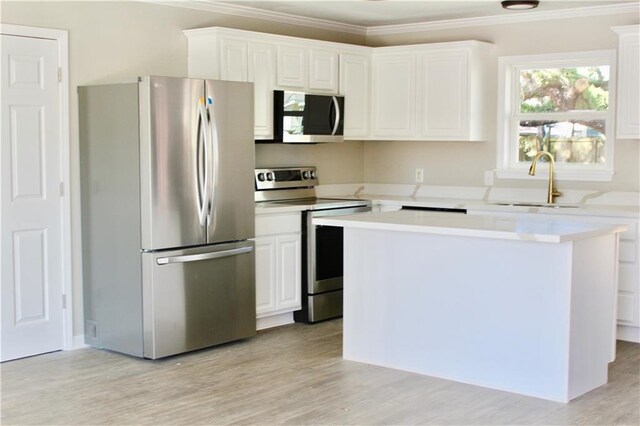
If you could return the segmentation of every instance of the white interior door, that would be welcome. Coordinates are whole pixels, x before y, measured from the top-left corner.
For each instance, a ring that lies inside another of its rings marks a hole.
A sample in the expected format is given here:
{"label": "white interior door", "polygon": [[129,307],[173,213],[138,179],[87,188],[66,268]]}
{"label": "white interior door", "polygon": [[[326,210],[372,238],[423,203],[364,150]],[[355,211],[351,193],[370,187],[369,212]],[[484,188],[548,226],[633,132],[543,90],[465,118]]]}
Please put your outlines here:
{"label": "white interior door", "polygon": [[63,349],[64,344],[63,311],[62,301],[63,287],[62,264],[62,203],[60,187],[61,179],[59,86],[58,81],[58,49],[56,40],[1,35],[1,76],[2,102],[0,167],[1,177],[1,296],[1,361]]}

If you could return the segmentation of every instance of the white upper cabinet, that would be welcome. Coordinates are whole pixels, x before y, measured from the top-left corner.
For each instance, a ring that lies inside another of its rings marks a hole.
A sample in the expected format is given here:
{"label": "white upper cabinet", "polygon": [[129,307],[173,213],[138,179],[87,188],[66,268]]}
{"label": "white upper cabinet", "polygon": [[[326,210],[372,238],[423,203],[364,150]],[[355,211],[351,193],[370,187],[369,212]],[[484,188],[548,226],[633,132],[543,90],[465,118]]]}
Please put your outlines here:
{"label": "white upper cabinet", "polygon": [[412,53],[374,53],[373,58],[373,137],[412,139],[414,135],[416,116],[415,108],[416,102],[416,55]]}
{"label": "white upper cabinet", "polygon": [[345,139],[359,139],[368,137],[370,133],[371,91],[370,77],[371,75],[371,56],[367,53],[361,54],[340,54],[339,65],[340,74],[339,79],[339,94],[345,97],[345,103],[344,107],[345,111],[344,135]]}
{"label": "white upper cabinet", "polygon": [[419,55],[417,92],[419,96],[417,100],[420,113],[418,119],[418,136],[429,138],[453,138],[464,139],[467,133],[468,119],[468,93],[466,89],[468,76],[467,69],[467,61],[468,51],[455,51],[454,52],[426,53]]}
{"label": "white upper cabinet", "polygon": [[450,140],[463,141],[486,140],[487,105],[486,80],[487,59],[491,48],[491,44],[476,42],[454,42],[435,44],[381,48],[373,54],[373,139],[431,140],[442,141]]}
{"label": "white upper cabinet", "polygon": [[279,87],[303,90],[307,87],[308,78],[307,77],[308,71],[307,54],[307,50],[303,47],[284,45],[277,45],[277,84]]}
{"label": "white upper cabinet", "polygon": [[321,92],[338,93],[338,76],[339,56],[338,52],[329,50],[311,49],[309,52],[309,74],[308,87],[310,92]]}
{"label": "white upper cabinet", "polygon": [[[473,41],[441,43],[374,48],[221,28],[185,30],[188,41],[188,64],[190,77],[254,82],[255,95],[255,139],[273,139],[273,89],[279,89],[344,95],[345,99],[345,114],[344,125],[345,139],[368,140],[401,140],[470,141],[487,140],[486,124],[491,121],[487,114],[496,105],[487,105],[487,87],[492,87],[487,80],[487,69],[492,44]],[[628,111],[625,119],[638,135],[639,125],[637,96],[624,102],[618,111]],[[631,77],[625,78],[630,89],[619,91],[632,95],[638,88],[638,62],[637,43],[634,64],[625,66]],[[628,56],[633,57],[632,46]],[[621,112],[618,119],[624,120]]]}
{"label": "white upper cabinet", "polygon": [[251,42],[248,47],[248,81],[254,82],[254,131],[255,139],[273,139],[273,91],[276,81],[275,71],[276,51],[274,44],[265,43]]}
{"label": "white upper cabinet", "polygon": [[640,138],[640,31],[640,25],[631,25],[611,28],[619,35],[618,62],[618,89],[617,116],[616,137],[623,139],[636,139]]}
{"label": "white upper cabinet", "polygon": [[314,44],[300,40],[298,46],[284,45],[279,45],[277,50],[277,87],[312,92],[319,92],[338,93],[338,55],[337,51],[313,48]]}
{"label": "white upper cabinet", "polygon": [[223,80],[244,82],[248,81],[248,43],[245,41],[225,38],[221,38],[219,42],[220,54],[220,78]]}

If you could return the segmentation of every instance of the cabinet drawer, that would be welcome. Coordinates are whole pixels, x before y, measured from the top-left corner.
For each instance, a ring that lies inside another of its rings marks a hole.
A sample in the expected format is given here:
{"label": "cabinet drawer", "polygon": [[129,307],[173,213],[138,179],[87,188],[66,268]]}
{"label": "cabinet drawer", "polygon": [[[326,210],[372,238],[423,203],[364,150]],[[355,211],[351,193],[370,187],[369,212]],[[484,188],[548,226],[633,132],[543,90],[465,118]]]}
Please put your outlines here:
{"label": "cabinet drawer", "polygon": [[637,242],[634,241],[620,240],[619,245],[619,261],[622,262],[633,263],[637,263]]}
{"label": "cabinet drawer", "polygon": [[640,293],[640,285],[638,273],[639,272],[638,265],[634,264],[619,264],[619,290],[624,291],[636,293]]}
{"label": "cabinet drawer", "polygon": [[289,233],[301,233],[301,215],[298,211],[294,213],[272,214],[256,215],[256,237],[262,236]]}
{"label": "cabinet drawer", "polygon": [[618,294],[618,310],[617,317],[618,321],[622,321],[626,323],[630,323],[635,324],[635,312],[636,302],[635,304],[636,297],[634,294],[622,292]]}

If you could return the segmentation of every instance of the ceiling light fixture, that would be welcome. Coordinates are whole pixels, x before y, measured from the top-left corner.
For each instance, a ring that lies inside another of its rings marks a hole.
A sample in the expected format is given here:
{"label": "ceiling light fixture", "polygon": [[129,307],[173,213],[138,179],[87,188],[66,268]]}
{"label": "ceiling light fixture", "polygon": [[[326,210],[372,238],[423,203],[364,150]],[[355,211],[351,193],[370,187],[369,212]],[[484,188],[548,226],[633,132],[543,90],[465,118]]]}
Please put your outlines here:
{"label": "ceiling light fixture", "polygon": [[537,8],[539,4],[539,0],[506,0],[501,2],[503,8],[510,10],[525,10]]}

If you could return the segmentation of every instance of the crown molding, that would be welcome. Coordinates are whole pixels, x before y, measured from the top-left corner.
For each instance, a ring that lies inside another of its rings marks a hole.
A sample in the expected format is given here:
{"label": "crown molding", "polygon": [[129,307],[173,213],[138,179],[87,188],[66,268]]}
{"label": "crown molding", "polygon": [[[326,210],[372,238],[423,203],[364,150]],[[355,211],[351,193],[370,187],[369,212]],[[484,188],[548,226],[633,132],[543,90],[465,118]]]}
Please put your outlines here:
{"label": "crown molding", "polygon": [[288,24],[366,36],[377,36],[472,27],[554,20],[631,13],[640,14],[640,2],[593,6],[589,6],[562,10],[542,11],[529,11],[522,13],[471,18],[466,18],[407,24],[403,24],[369,27],[342,23],[320,19],[304,17],[283,13],[258,9],[238,4],[224,3],[213,0],[137,0],[143,2],[170,6],[187,8]]}
{"label": "crown molding", "polygon": [[532,11],[510,15],[502,15],[473,18],[464,18],[420,23],[367,27],[366,36],[373,36],[399,34],[471,27],[484,26],[554,20],[631,13],[640,14],[640,3],[620,3],[611,5],[593,6],[561,10],[545,11]]}
{"label": "crown molding", "polygon": [[163,5],[168,6],[187,8],[250,18],[301,26],[353,34],[365,36],[367,32],[367,27],[356,25],[340,23],[332,21],[314,18],[303,17],[279,12],[268,11],[237,4],[223,3],[205,0],[183,0],[179,1],[157,0],[137,0],[143,2]]}

